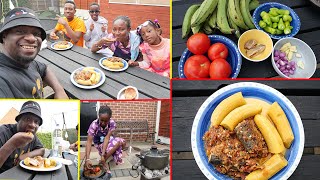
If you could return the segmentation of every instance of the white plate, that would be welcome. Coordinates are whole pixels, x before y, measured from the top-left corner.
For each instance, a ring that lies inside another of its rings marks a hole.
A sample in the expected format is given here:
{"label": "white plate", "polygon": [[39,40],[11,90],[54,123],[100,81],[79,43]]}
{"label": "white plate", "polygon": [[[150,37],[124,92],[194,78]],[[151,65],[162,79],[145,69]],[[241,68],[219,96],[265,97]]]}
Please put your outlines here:
{"label": "white plate", "polygon": [[58,51],[71,49],[73,46],[74,45],[70,42],[68,42],[69,47],[64,49],[55,48],[54,45],[60,42],[56,42],[50,45],[52,46],[49,46],[53,49]]}
{"label": "white plate", "polygon": [[277,101],[284,111],[288,119],[294,134],[294,139],[290,147],[287,151],[285,157],[288,161],[288,165],[282,169],[269,180],[282,180],[288,179],[297,167],[300,161],[303,152],[305,139],[304,130],[301,119],[297,110],[287,97],[275,89],[269,86],[263,84],[251,82],[241,82],[239,83],[235,83],[222,88],[214,93],[202,104],[197,113],[194,120],[191,133],[191,141],[192,151],[197,164],[201,171],[208,179],[231,180],[231,178],[217,171],[213,165],[209,163],[206,155],[202,138],[204,134],[209,128],[210,124],[211,115],[213,111],[221,101],[233,94],[240,91],[245,98],[256,98],[264,101],[270,104]]}
{"label": "white plate", "polygon": [[135,99],[134,100],[139,98],[139,93],[136,87],[132,86],[127,86],[123,88],[118,92],[117,97],[118,100],[126,100],[125,97],[124,93],[125,89],[129,88],[133,88],[136,92],[137,95]]}
{"label": "white plate", "polygon": [[78,87],[84,89],[91,89],[101,86],[105,81],[105,74],[99,69],[94,67],[94,70],[99,73],[100,73],[101,77],[100,82],[96,84],[91,86],[87,86],[79,84],[73,79],[74,75],[77,70],[81,70],[86,67],[82,67],[80,68],[79,68],[72,72],[71,76],[70,74],[70,79],[73,84]]}
{"label": "white plate", "polygon": [[126,60],[125,62],[125,60],[121,58],[122,62],[124,63],[124,67],[120,69],[111,69],[103,65],[102,62],[104,60],[108,58],[106,57],[104,57],[99,60],[99,65],[103,68],[109,71],[116,72],[118,72],[126,70],[129,66],[127,62]]}
{"label": "white plate", "polygon": [[57,163],[55,167],[45,168],[39,168],[28,166],[25,165],[22,159],[20,162],[20,166],[26,169],[36,171],[53,171],[61,168],[62,166],[62,164],[61,163],[57,161]]}

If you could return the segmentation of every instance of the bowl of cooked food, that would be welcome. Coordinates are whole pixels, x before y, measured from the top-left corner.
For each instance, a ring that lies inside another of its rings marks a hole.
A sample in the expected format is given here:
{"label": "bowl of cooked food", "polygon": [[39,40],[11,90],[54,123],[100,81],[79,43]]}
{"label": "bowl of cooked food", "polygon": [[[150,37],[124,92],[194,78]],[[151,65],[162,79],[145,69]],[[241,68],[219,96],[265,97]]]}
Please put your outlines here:
{"label": "bowl of cooked food", "polygon": [[298,112],[288,98],[274,88],[263,84],[251,82],[242,82],[232,84],[222,88],[214,93],[202,104],[197,113],[194,120],[191,135],[191,144],[194,157],[199,167],[205,176],[209,179],[270,179],[274,180],[281,179],[288,179],[297,167],[300,161],[303,152],[305,139],[303,126]]}
{"label": "bowl of cooked food", "polygon": [[138,99],[139,97],[139,93],[137,88],[133,86],[127,86],[123,88],[118,92],[117,99],[122,100],[131,100]]}
{"label": "bowl of cooked food", "polygon": [[266,59],[271,55],[273,48],[273,42],[269,35],[263,31],[261,30],[253,29],[245,32],[241,35],[238,41],[238,49],[239,49],[242,56],[247,59],[254,62],[260,62]]}
{"label": "bowl of cooked food", "polygon": [[82,67],[77,69],[71,73],[70,78],[71,82],[76,86],[80,88],[87,89],[92,89],[100,86],[104,83],[105,79],[105,75],[104,74],[100,69],[93,67]]}

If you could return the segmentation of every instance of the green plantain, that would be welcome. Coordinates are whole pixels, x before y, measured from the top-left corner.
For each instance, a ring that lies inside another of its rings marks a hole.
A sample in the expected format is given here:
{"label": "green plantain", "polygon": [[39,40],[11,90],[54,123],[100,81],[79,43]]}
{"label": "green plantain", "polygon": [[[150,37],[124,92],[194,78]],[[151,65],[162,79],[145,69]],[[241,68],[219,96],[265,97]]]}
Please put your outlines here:
{"label": "green plantain", "polygon": [[253,20],[249,10],[249,0],[240,0],[240,7],[241,13],[245,23],[250,29],[254,29],[255,27],[253,23]]}
{"label": "green plantain", "polygon": [[218,0],[204,0],[200,6],[197,11],[199,12],[195,13],[194,14],[191,19],[191,26],[197,26],[203,23],[208,17],[214,11],[217,6]]}
{"label": "green plantain", "polygon": [[248,30],[249,29],[247,25],[245,23],[241,14],[240,5],[240,4],[239,0],[229,0],[228,3],[228,10],[231,17],[234,23],[236,23],[237,26],[245,30]]}
{"label": "green plantain", "polygon": [[227,13],[227,0],[219,0],[218,4],[217,19],[217,24],[221,32],[225,34],[231,34],[235,32],[235,30],[230,28],[228,23],[227,16],[226,11]]}
{"label": "green plantain", "polygon": [[193,15],[200,6],[200,4],[197,4],[190,6],[186,12],[184,18],[182,26],[182,38],[184,38],[188,36],[188,35],[191,31],[191,19]]}
{"label": "green plantain", "polygon": [[233,21],[230,16],[229,11],[227,11],[228,21],[231,28],[235,29],[235,33],[234,33],[238,39],[241,35],[241,33],[239,28]]}

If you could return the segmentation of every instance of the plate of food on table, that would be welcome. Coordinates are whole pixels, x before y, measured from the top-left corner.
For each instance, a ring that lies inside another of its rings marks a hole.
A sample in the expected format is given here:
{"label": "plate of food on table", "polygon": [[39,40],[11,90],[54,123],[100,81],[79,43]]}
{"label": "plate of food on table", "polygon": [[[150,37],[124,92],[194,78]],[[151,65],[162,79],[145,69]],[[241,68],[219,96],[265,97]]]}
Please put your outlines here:
{"label": "plate of food on table", "polygon": [[70,42],[66,41],[60,41],[52,43],[50,47],[55,50],[67,50],[72,48],[73,46],[74,45]]}
{"label": "plate of food on table", "polygon": [[248,180],[255,179],[288,179],[297,167],[300,161],[304,147],[304,131],[300,116],[297,110],[287,97],[272,87],[263,84],[251,82],[241,82],[232,84],[222,88],[209,96],[199,109],[194,120],[191,135],[191,142],[193,154],[198,165],[204,175],[209,179],[244,179]]}
{"label": "plate of food on table", "polygon": [[76,86],[80,88],[87,89],[92,89],[100,86],[104,83],[105,79],[105,75],[104,74],[100,69],[93,67],[81,67],[72,72],[71,76],[70,74],[70,79],[72,83]]}
{"label": "plate of food on table", "polygon": [[124,59],[117,57],[104,57],[99,60],[99,65],[103,68],[109,71],[118,72],[123,71],[127,69],[129,65],[128,64]]}
{"label": "plate of food on table", "polygon": [[52,158],[44,158],[40,156],[38,156],[31,158],[32,157],[28,157],[23,160],[20,161],[20,165],[21,167],[29,170],[38,171],[53,171],[61,168],[62,166],[62,164],[58,161]]}

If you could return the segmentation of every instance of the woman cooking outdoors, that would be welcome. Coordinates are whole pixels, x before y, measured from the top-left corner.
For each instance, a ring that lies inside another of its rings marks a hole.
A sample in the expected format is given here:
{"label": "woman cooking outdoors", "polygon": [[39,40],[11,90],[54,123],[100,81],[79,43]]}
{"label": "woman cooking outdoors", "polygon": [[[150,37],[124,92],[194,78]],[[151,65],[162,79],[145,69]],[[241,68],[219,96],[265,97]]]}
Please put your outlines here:
{"label": "woman cooking outdoors", "polygon": [[131,60],[136,61],[136,60],[141,61],[142,57],[140,52],[139,47],[141,41],[139,35],[137,35],[136,30],[132,31],[131,30],[131,20],[126,16],[119,16],[114,19],[113,23],[112,32],[113,33],[109,34],[107,38],[103,38],[99,41],[94,44],[91,48],[91,52],[96,52],[100,50],[108,47],[114,53],[113,56],[116,56],[121,58],[127,61]]}
{"label": "woman cooking outdoors", "polygon": [[92,169],[92,164],[90,159],[91,145],[93,140],[95,146],[99,152],[99,154],[101,157],[100,163],[106,172],[110,174],[111,173],[106,164],[106,160],[112,155],[114,160],[117,165],[123,163],[122,158],[122,151],[126,145],[125,140],[121,138],[113,136],[113,132],[116,128],[116,122],[111,118],[112,114],[112,110],[107,106],[102,106],[99,110],[98,115],[98,119],[94,120],[89,127],[88,132],[87,130],[88,135],[85,152],[86,158],[84,166],[84,170]]}

